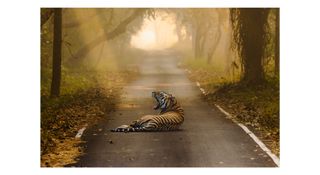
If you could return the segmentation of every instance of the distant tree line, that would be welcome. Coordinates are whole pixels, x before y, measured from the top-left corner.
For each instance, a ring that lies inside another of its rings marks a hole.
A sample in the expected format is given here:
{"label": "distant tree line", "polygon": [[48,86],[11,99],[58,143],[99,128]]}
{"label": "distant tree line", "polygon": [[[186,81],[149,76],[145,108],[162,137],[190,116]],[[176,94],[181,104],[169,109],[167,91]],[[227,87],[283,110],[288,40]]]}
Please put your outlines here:
{"label": "distant tree line", "polygon": [[[279,8],[233,8],[229,9],[225,8],[210,9],[204,8],[206,9],[175,9],[175,13],[177,20],[178,36],[183,27],[191,41],[195,59],[206,58],[209,65],[212,62],[218,46],[224,42],[225,50],[224,54],[227,67],[230,65],[238,67],[238,65],[230,59],[230,51],[232,50],[238,55],[243,73],[241,80],[244,84],[253,85],[264,83],[265,78],[263,66],[263,60],[267,58],[270,54],[273,58],[275,67],[274,68],[274,72],[278,77],[279,71],[279,41],[279,27],[280,25]],[[223,34],[231,36],[229,41],[228,36],[221,40]],[[270,50],[269,46],[273,46]],[[183,37],[178,37],[180,39]]]}
{"label": "distant tree line", "polygon": [[[225,42],[224,47],[226,61],[228,65],[234,64],[230,58],[230,52],[231,48],[235,51],[240,59],[241,66],[243,73],[241,81],[249,85],[255,85],[264,82],[265,78],[263,67],[263,61],[268,53],[267,47],[268,43],[272,42],[272,49],[274,60],[275,70],[275,74],[279,75],[279,51],[280,53],[279,44],[279,26],[280,24],[279,9],[252,8],[210,9],[165,9],[167,13],[174,14],[176,22],[176,30],[179,42],[183,43],[185,40],[189,40],[192,45],[195,59],[206,58],[208,64],[211,64],[218,47],[221,42]],[[94,38],[80,47],[73,55],[74,59],[81,60],[88,54],[88,52],[103,42],[119,37],[131,30],[139,29],[145,18],[151,17],[155,18],[156,14],[155,12],[164,9],[96,9],[96,13],[91,14],[86,17],[88,20],[73,21],[69,19],[64,22],[63,17],[65,12],[73,9],[49,8],[43,8],[41,11],[41,27],[52,18],[53,22],[53,40],[51,97],[58,97],[60,94],[61,70],[62,54],[63,30],[69,28],[75,28],[82,25],[92,18],[99,18],[102,24],[103,34]],[[223,39],[231,41],[224,41],[221,39],[223,34],[232,36],[233,37]],[[129,43],[129,39],[123,39],[123,42]],[[270,16],[274,17],[270,22]]]}

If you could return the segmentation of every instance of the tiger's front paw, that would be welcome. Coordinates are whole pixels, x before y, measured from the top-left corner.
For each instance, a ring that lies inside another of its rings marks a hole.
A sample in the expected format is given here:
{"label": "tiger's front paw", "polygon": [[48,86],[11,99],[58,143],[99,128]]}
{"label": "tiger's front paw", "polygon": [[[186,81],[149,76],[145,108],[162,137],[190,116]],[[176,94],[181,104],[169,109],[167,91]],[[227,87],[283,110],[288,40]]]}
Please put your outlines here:
{"label": "tiger's front paw", "polygon": [[111,129],[111,132],[128,132],[130,127],[131,126],[126,125],[122,125],[114,129]]}

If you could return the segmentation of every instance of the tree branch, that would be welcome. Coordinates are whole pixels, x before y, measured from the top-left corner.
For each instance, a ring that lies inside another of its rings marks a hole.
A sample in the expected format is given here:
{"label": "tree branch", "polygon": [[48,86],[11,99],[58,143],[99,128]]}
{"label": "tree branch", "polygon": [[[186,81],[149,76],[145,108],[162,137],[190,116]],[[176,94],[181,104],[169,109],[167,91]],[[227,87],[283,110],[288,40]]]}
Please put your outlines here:
{"label": "tree branch", "polygon": [[78,27],[86,23],[87,21],[88,23],[88,20],[93,18],[94,16],[95,18],[95,14],[93,14],[87,17],[86,18],[85,20],[70,22],[63,23],[63,28],[71,28]]}
{"label": "tree branch", "polygon": [[48,21],[54,12],[54,9],[52,8],[41,8],[41,27]]}
{"label": "tree branch", "polygon": [[113,30],[109,32],[108,33],[105,29],[105,33],[93,40],[89,43],[84,46],[78,50],[78,51],[75,55],[76,58],[81,58],[85,57],[88,52],[92,49],[98,45],[102,42],[109,40],[111,40],[115,38],[126,31],[127,26],[135,19],[146,11],[146,9],[136,9],[131,15],[124,20]]}

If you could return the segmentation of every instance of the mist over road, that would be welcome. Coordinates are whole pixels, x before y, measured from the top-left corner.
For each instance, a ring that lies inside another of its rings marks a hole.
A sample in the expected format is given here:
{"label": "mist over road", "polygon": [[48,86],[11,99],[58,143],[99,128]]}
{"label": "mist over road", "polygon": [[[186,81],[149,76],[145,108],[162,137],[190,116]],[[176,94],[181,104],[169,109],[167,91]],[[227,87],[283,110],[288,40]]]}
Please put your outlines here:
{"label": "mist over road", "polygon": [[[226,119],[224,115],[217,109],[208,105],[201,97],[201,93],[198,87],[188,79],[186,73],[181,69],[177,67],[177,59],[173,56],[163,54],[146,57],[139,65],[141,75],[137,79],[126,86],[120,102],[116,111],[108,115],[107,121],[99,124],[95,127],[84,132],[83,139],[88,142],[85,145],[85,153],[75,166],[80,167],[269,167],[276,166],[268,155],[238,126],[230,120]],[[175,96],[185,111],[185,121],[181,127],[181,131],[171,132],[148,132],[114,133],[110,132],[111,129],[123,124],[128,124],[132,121],[139,118],[143,115],[150,114],[156,114],[159,112],[153,110],[154,101],[151,96],[151,92],[155,90],[160,90],[168,92]]]}

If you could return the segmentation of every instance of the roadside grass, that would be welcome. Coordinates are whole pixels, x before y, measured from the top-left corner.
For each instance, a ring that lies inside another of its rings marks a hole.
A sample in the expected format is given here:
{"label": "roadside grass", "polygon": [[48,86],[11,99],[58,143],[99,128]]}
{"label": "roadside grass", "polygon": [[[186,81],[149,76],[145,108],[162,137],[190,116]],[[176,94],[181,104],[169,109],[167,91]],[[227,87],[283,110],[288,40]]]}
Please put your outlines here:
{"label": "roadside grass", "polygon": [[79,129],[85,126],[89,127],[98,121],[104,119],[110,111],[114,110],[123,85],[137,76],[138,72],[132,69],[130,70],[125,69],[116,71],[88,71],[74,72],[69,69],[63,68],[62,72],[61,93],[60,98],[50,98],[50,96],[51,70],[43,68],[41,75],[41,167],[60,167],[68,164],[75,163],[78,156],[82,153],[82,148],[78,147],[81,142],[81,139],[75,139],[75,135]]}
{"label": "roadside grass", "polygon": [[266,82],[263,84],[256,87],[249,87],[241,83],[240,82],[240,71],[235,71],[235,73],[226,72],[223,68],[212,64],[208,65],[205,61],[205,59],[183,59],[181,66],[189,70],[189,78],[194,81],[198,81],[206,93],[204,98],[210,105],[218,104],[233,115],[234,119],[244,124],[253,130],[256,134],[272,151],[274,153],[279,156],[279,131],[279,77],[272,74],[270,70],[266,74]]}

